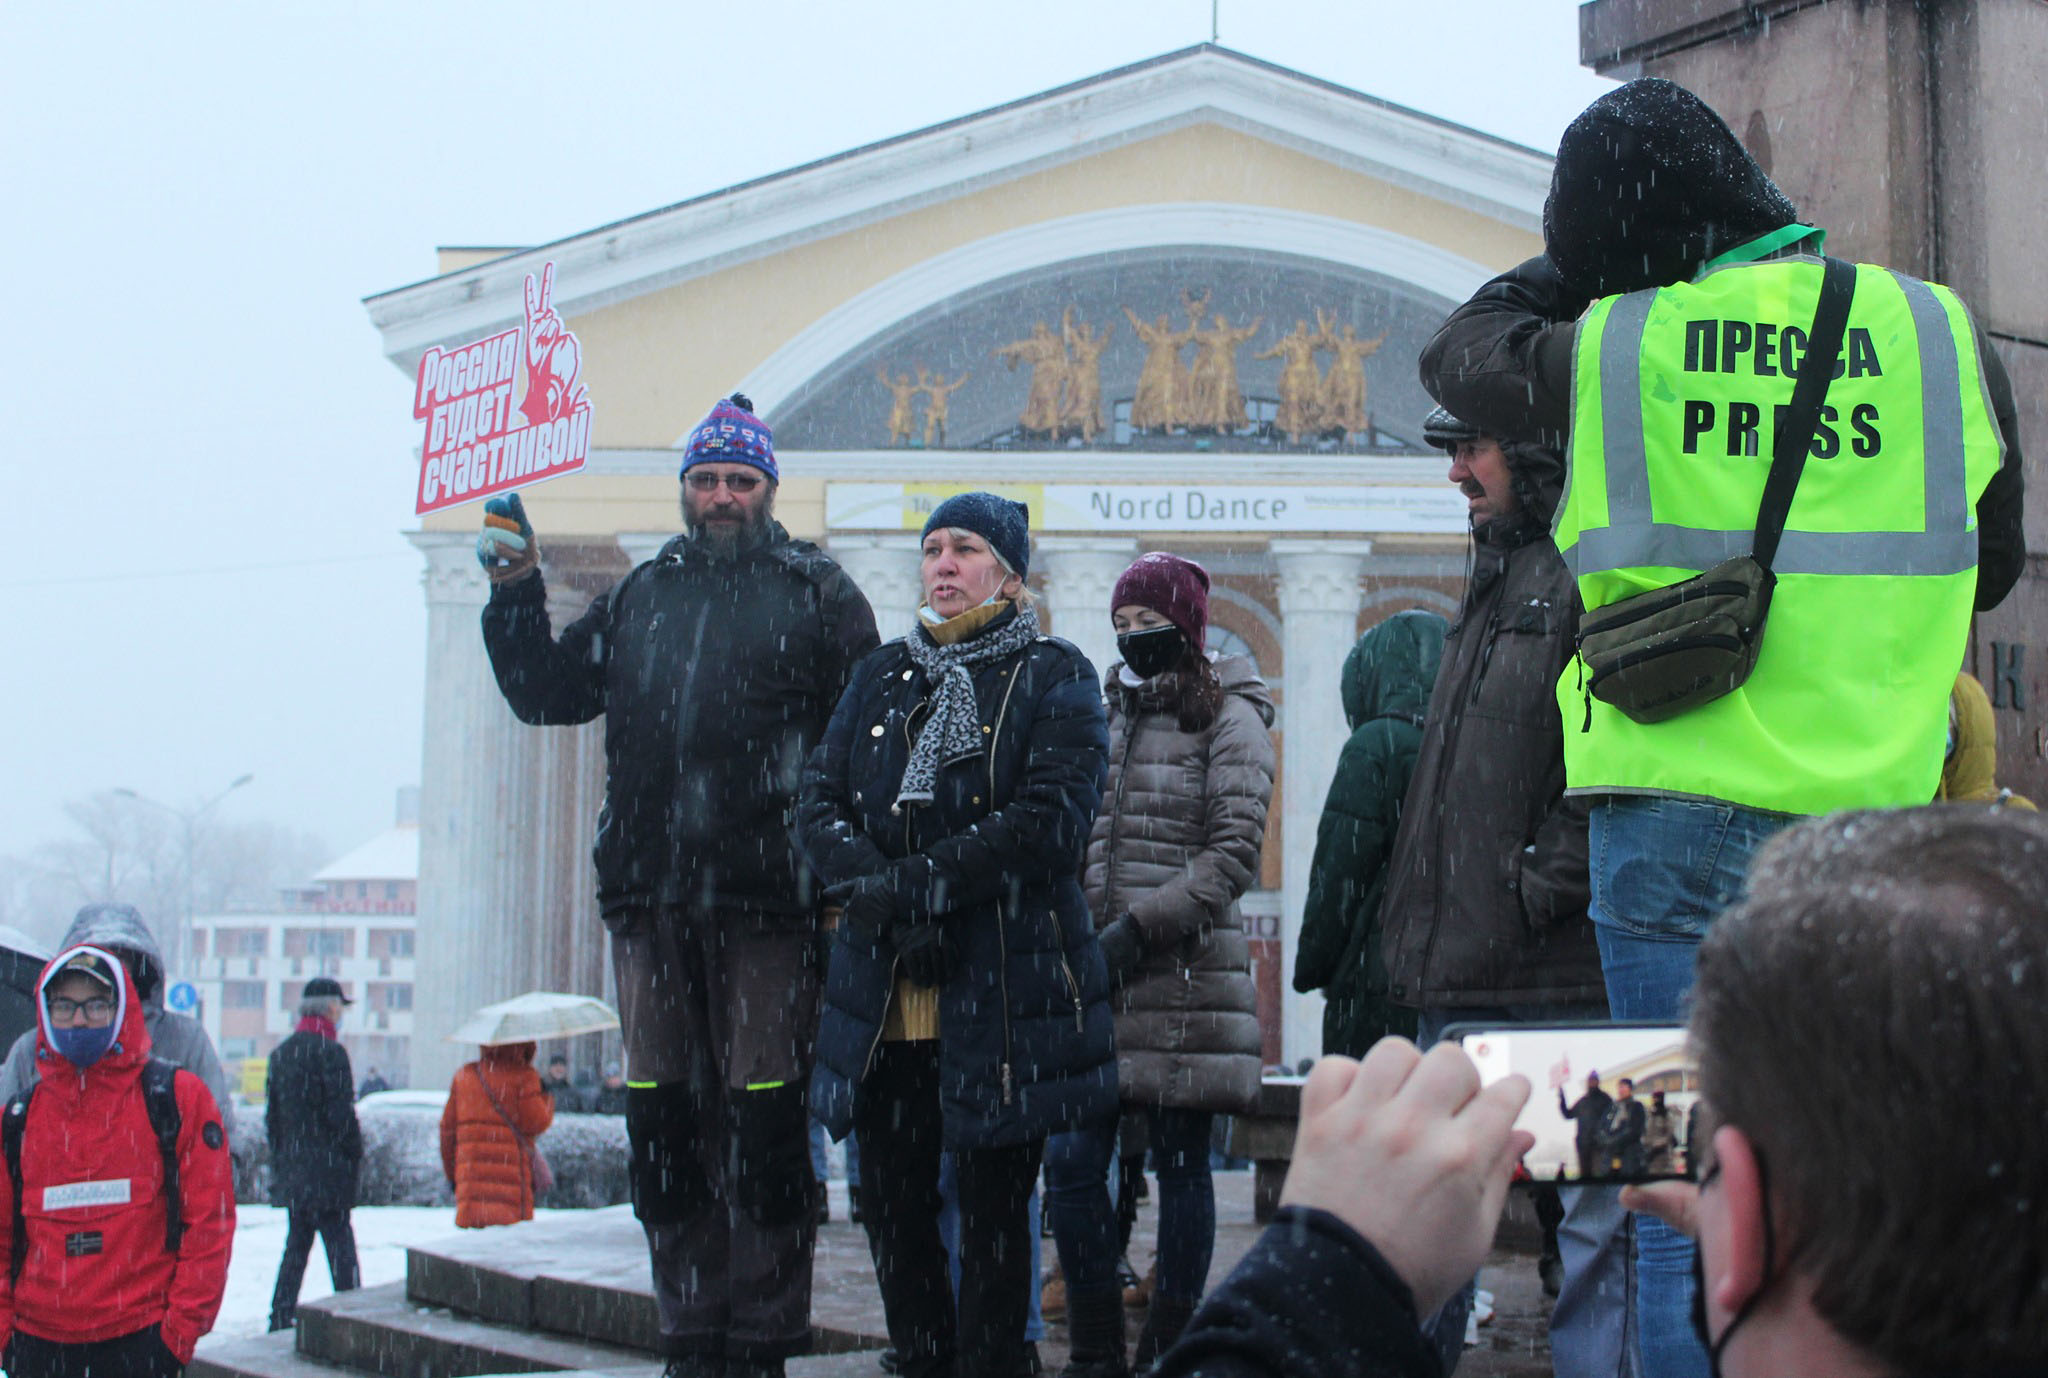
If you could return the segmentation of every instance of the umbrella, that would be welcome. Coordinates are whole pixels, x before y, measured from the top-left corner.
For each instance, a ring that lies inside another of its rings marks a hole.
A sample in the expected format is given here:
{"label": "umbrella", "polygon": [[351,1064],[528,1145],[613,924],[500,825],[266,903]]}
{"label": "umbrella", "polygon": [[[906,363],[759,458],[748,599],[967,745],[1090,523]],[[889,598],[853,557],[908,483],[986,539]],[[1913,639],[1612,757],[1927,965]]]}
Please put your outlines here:
{"label": "umbrella", "polygon": [[585,996],[554,992],[531,992],[478,1009],[447,1037],[447,1041],[472,1043],[488,1046],[535,1041],[619,1028],[620,1020],[615,1010],[600,1000]]}

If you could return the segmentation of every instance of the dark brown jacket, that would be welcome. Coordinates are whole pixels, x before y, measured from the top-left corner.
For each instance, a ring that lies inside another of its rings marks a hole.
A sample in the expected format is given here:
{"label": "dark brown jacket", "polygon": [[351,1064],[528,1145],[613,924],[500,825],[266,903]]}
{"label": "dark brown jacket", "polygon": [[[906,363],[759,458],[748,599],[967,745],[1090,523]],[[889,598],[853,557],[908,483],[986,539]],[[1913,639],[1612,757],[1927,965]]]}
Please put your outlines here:
{"label": "dark brown jacket", "polygon": [[1381,911],[1382,950],[1392,999],[1411,1008],[1590,1001],[1605,997],[1600,962],[1589,919],[1585,803],[1564,800],[1565,777],[1555,683],[1572,658],[1576,603],[1573,582],[1547,532],[1565,472],[1557,452],[1530,445],[1505,446],[1521,511],[1474,532],[1474,556],[1463,607],[1446,640],[1394,846]]}
{"label": "dark brown jacket", "polygon": [[1093,823],[1083,883],[1098,928],[1129,912],[1143,934],[1146,952],[1137,974],[1113,998],[1120,1095],[1124,1103],[1229,1112],[1255,1108],[1261,1074],[1261,1045],[1247,944],[1236,901],[1256,880],[1274,769],[1271,698],[1249,660],[1230,656],[1215,664],[1226,694],[1215,722],[1202,732],[1182,732],[1177,715],[1152,689],[1123,683],[1120,664],[1108,672],[1109,770],[1104,806]]}

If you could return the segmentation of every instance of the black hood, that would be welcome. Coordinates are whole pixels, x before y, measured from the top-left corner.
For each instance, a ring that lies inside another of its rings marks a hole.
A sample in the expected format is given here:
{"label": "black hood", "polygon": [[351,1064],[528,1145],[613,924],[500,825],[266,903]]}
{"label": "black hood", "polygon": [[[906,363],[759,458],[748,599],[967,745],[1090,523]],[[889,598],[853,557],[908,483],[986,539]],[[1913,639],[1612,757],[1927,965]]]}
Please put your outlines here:
{"label": "black hood", "polygon": [[1718,114],[1696,95],[1665,78],[1640,78],[1600,97],[1569,125],[1560,142],[1543,221],[1547,253],[1568,285],[1592,298],[1691,280],[1706,260],[1799,219],[1795,206],[1762,170]]}

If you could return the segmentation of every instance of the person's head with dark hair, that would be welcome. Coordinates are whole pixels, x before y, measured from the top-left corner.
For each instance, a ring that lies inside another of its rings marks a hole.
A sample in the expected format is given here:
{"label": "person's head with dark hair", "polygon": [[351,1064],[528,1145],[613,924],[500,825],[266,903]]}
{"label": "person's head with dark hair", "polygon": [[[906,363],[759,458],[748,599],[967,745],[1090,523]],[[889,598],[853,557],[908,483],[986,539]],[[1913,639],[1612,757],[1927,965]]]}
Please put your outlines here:
{"label": "person's head with dark hair", "polygon": [[1625,1101],[1633,1098],[1634,1084],[1631,1078],[1619,1078],[1616,1099]]}
{"label": "person's head with dark hair", "polygon": [[2048,825],[2038,815],[1955,806],[1838,814],[1789,828],[1758,855],[1744,899],[1717,920],[1699,953],[1691,1028],[1709,1137],[1696,1211],[1702,1249],[1706,1329],[1728,1373],[1850,1371],[1858,1361],[1895,1372],[2034,1371],[2048,1356],[2048,1162],[2041,1140],[2048,1116]]}
{"label": "person's head with dark hair", "polygon": [[1567,285],[1590,298],[1689,281],[1712,258],[1798,221],[1798,211],[1712,108],[1689,90],[1661,77],[1636,78],[1598,98],[1569,125],[1560,141],[1543,220],[1547,254]]}

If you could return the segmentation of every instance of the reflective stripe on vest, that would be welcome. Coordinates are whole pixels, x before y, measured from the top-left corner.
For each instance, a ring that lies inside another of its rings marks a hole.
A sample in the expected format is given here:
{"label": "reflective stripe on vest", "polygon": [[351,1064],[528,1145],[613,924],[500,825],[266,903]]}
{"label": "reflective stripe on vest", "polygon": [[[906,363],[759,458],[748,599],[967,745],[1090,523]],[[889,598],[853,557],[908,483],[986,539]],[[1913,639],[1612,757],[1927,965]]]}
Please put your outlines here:
{"label": "reflective stripe on vest", "polygon": [[[1780,578],[1756,672],[1740,690],[1665,723],[1642,725],[1586,695],[1582,666],[1568,666],[1560,682],[1568,788],[1576,792],[1639,792],[1698,797],[1791,814],[1926,802],[1938,782],[1948,695],[1966,640],[1978,560],[1973,508],[2003,452],[1969,318],[1951,292],[1878,267],[1860,266],[1841,364],[1773,566]],[[1771,460],[1773,408],[1787,404],[1794,384],[1779,347],[1801,357],[1823,274],[1818,258],[1792,257],[1716,268],[1692,283],[1597,301],[1581,320],[1576,348],[1570,465],[1554,533],[1589,610],[1673,582],[1752,550],[1755,515]]]}

